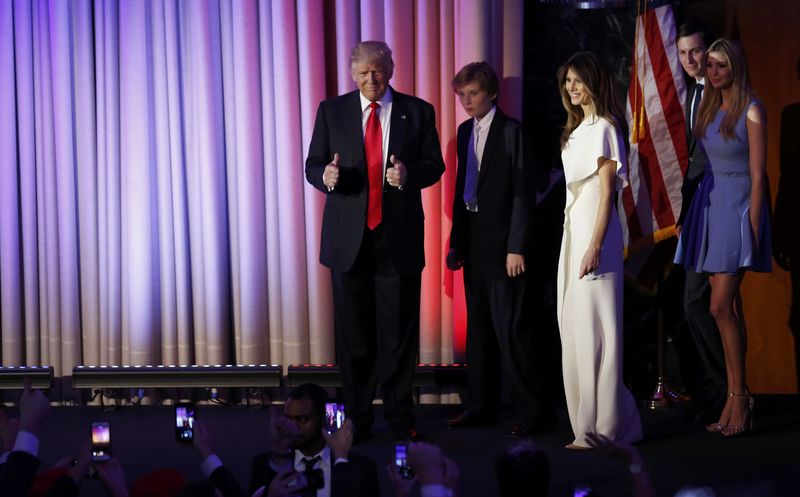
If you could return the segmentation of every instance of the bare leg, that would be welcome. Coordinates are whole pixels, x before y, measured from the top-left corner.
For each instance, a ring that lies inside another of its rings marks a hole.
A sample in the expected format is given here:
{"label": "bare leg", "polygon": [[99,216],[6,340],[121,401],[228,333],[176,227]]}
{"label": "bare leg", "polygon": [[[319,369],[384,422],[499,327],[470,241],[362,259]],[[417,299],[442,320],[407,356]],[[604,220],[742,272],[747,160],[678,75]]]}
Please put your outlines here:
{"label": "bare leg", "polygon": [[729,393],[738,394],[728,397],[719,422],[723,428],[728,426],[741,428],[746,420],[749,398],[745,395],[747,391],[745,377],[745,359],[747,344],[739,292],[739,287],[743,277],[743,271],[735,275],[725,274],[715,274],[710,276],[711,287],[712,285],[710,311],[715,320],[720,331],[725,357]]}

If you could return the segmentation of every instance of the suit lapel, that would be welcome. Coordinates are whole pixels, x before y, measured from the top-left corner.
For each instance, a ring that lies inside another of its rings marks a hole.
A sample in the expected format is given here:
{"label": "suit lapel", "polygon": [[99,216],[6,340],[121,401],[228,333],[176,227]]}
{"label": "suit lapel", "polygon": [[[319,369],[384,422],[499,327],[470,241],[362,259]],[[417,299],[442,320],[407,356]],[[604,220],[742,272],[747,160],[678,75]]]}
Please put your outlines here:
{"label": "suit lapel", "polygon": [[352,98],[348,100],[345,111],[346,115],[342,122],[343,126],[347,127],[345,135],[351,137],[352,142],[349,149],[359,151],[354,159],[360,163],[365,175],[366,173],[366,160],[364,146],[364,140],[362,124],[362,113],[360,96],[360,92],[357,90],[351,93]]}
{"label": "suit lapel", "polygon": [[392,105],[390,131],[388,151],[388,155],[385,159],[387,164],[391,155],[395,155],[398,159],[402,159],[399,155],[405,140],[406,131],[409,119],[405,107],[405,101],[402,94],[397,93],[390,87],[389,91],[392,91]]}
{"label": "suit lapel", "polygon": [[690,87],[687,93],[687,97],[685,105],[686,127],[687,136],[688,142],[688,156],[691,157],[695,148],[696,140],[690,126],[691,120],[691,109],[692,101],[694,96],[696,85],[695,81]]}
{"label": "suit lapel", "polygon": [[491,167],[493,160],[495,148],[502,137],[502,132],[504,125],[505,117],[497,107],[490,127],[486,143],[484,147],[483,154],[480,163],[480,168],[478,184],[478,190],[480,190],[481,185],[489,168]]}

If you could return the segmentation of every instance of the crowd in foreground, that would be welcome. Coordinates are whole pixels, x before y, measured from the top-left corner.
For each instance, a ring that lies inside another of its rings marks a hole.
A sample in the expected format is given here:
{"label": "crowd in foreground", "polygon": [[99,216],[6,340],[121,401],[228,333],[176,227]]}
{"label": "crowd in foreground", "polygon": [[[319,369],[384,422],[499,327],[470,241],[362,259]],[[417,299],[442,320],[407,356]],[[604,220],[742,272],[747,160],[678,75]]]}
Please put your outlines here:
{"label": "crowd in foreground", "polygon": [[[99,462],[91,445],[87,443],[75,457],[69,456],[58,461],[52,468],[40,471],[41,461],[38,456],[43,425],[51,415],[50,401],[43,392],[26,385],[19,402],[19,418],[3,419],[2,439],[4,452],[0,461],[0,497],[46,496],[51,497],[81,496],[81,483],[86,477],[99,479],[110,497],[359,497],[373,497],[381,495],[378,479],[378,466],[374,460],[352,451],[354,426],[347,419],[337,431],[329,433],[326,428],[325,404],[329,400],[326,390],[315,384],[307,383],[292,390],[285,400],[282,412],[270,417],[270,452],[253,456],[250,480],[245,489],[212,448],[208,427],[199,421],[193,421],[193,443],[205,479],[189,482],[175,470],[161,469],[148,474],[128,485],[123,464],[114,457]],[[394,461],[385,467],[393,497],[450,497],[460,495],[460,469],[437,445],[421,442],[408,442],[405,461]],[[494,469],[498,495],[504,497],[535,497],[548,495],[550,467],[547,455],[529,439],[519,439],[494,458]],[[629,445],[616,443],[600,435],[591,435],[593,448],[623,459],[629,465],[635,497],[655,495],[637,449]]]}

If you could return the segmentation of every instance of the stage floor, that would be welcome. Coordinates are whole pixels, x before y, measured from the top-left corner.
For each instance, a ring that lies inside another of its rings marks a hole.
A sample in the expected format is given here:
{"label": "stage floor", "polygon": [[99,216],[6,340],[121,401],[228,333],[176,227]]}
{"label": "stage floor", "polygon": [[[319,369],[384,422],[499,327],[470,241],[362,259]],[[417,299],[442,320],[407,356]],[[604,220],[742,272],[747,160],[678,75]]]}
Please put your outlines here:
{"label": "stage floor", "polygon": [[[800,489],[800,396],[756,396],[756,431],[735,439],[728,439],[707,432],[680,407],[656,411],[642,410],[646,439],[638,445],[659,496],[673,496],[681,487],[711,487],[717,496],[799,496]],[[154,469],[174,468],[182,472],[189,481],[202,478],[198,457],[191,447],[174,442],[173,408],[165,406],[136,406],[104,411],[98,407],[57,407],[45,428],[40,453],[46,468],[65,455],[74,454],[88,437],[91,421],[106,420],[111,423],[113,453],[123,464],[129,482]],[[425,440],[439,445],[461,468],[461,497],[495,496],[493,459],[512,439],[506,435],[507,427],[502,421],[495,426],[469,429],[447,429],[444,420],[460,411],[458,406],[417,406],[418,426]],[[564,411],[552,432],[533,437],[548,455],[552,470],[550,497],[572,497],[575,485],[590,486],[597,496],[631,496],[627,467],[621,462],[593,452],[574,452],[562,447],[573,439]],[[198,415],[210,428],[213,443],[219,455],[245,486],[248,482],[251,457],[268,449],[269,410],[242,407],[199,406]],[[377,459],[384,496],[391,495],[383,467],[393,456],[393,441],[384,422],[376,424],[375,438],[353,449]],[[98,481],[84,480],[81,496],[104,496]]]}

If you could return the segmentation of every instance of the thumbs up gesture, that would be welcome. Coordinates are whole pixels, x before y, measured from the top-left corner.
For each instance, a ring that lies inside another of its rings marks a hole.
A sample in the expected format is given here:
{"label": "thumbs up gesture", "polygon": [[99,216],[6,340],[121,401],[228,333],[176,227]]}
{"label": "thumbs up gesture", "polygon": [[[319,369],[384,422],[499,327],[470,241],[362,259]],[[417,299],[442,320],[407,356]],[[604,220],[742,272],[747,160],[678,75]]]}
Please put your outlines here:
{"label": "thumbs up gesture", "polygon": [[338,165],[340,157],[338,153],[335,153],[334,156],[333,161],[326,166],[323,175],[323,181],[324,185],[328,188],[328,191],[331,191],[337,186],[339,178],[339,169]]}
{"label": "thumbs up gesture", "polygon": [[406,181],[407,175],[407,170],[405,165],[393,154],[390,158],[391,167],[387,168],[386,173],[386,178],[387,182],[390,186],[402,189],[402,188]]}

